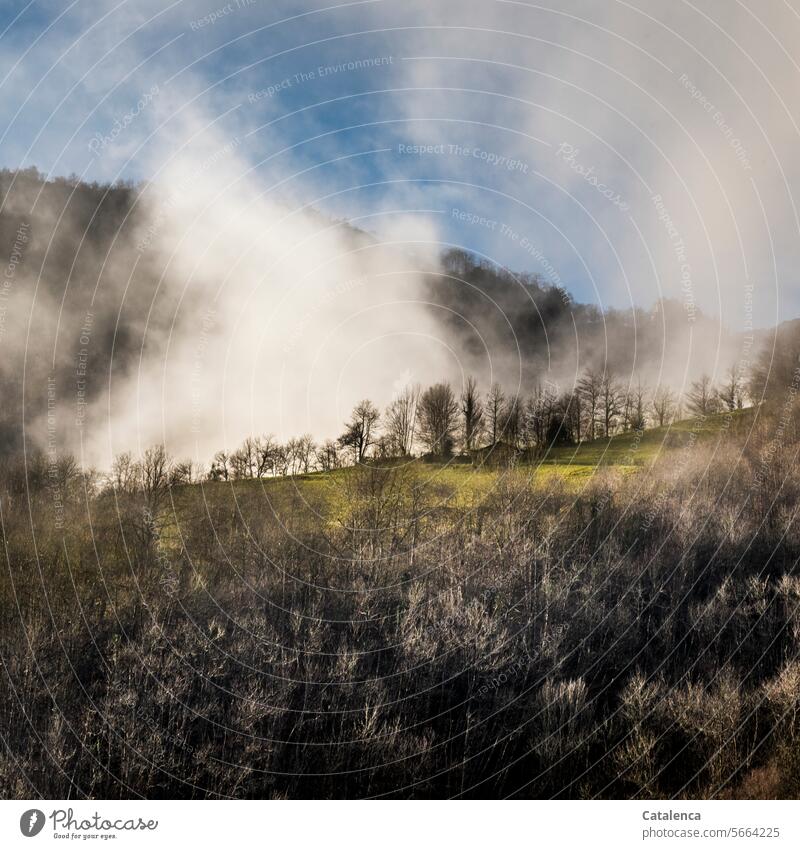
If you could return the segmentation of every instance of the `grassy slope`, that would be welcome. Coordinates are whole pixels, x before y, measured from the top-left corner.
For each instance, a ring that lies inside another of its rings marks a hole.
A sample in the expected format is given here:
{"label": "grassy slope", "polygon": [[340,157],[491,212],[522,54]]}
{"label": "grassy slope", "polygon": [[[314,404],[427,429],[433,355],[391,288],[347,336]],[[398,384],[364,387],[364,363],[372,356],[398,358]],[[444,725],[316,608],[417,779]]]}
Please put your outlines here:
{"label": "grassy slope", "polygon": [[635,467],[652,464],[663,452],[686,446],[694,434],[698,442],[706,442],[742,432],[752,424],[754,410],[750,408],[736,411],[731,414],[721,414],[709,416],[704,423],[697,419],[687,419],[662,427],[647,429],[638,436],[632,432],[582,443],[578,446],[571,445],[552,448],[541,462],[567,468],[575,466],[588,467],[593,473],[599,466],[614,465]]}
{"label": "grassy slope", "polygon": [[[514,470],[479,467],[461,463],[439,464],[411,460],[406,467],[411,476],[434,491],[438,502],[451,508],[474,506],[490,495],[507,475],[519,476],[535,485],[558,481],[569,488],[581,489],[600,468],[613,466],[624,474],[633,474],[649,466],[665,453],[685,446],[694,438],[699,443],[712,443],[749,428],[753,420],[753,409],[726,415],[711,416],[704,423],[690,418],[664,427],[648,429],[640,434],[626,433],[576,445],[553,446],[537,463],[521,464]],[[202,498],[207,504],[219,503],[219,499],[263,499],[279,516],[293,515],[300,521],[314,522],[317,515],[333,508],[334,515],[346,510],[353,493],[348,487],[349,468],[328,473],[313,473],[286,478],[202,484]],[[199,494],[199,487],[193,486],[174,496],[177,502]]]}

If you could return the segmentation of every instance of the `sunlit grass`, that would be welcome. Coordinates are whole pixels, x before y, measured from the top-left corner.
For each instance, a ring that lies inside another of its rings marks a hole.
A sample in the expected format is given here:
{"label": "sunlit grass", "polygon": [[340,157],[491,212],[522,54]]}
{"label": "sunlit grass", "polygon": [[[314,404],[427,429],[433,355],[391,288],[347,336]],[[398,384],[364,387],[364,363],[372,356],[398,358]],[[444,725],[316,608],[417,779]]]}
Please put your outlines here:
{"label": "sunlit grass", "polygon": [[[439,506],[458,509],[474,507],[490,497],[505,483],[524,484],[545,490],[550,486],[557,485],[576,493],[586,486],[601,469],[612,467],[624,476],[640,473],[662,457],[694,440],[706,443],[740,433],[753,422],[753,409],[707,417],[706,421],[685,419],[664,427],[650,428],[639,433],[629,432],[576,445],[553,445],[537,460],[517,463],[510,468],[461,462],[427,462],[417,459],[390,463],[391,468],[402,471],[410,485],[425,488]],[[202,483],[203,498],[209,503],[215,503],[223,494],[238,499],[263,498],[266,509],[280,516],[294,515],[297,520],[303,515],[310,521],[325,514],[328,523],[346,515],[353,497],[349,482],[355,471],[352,467],[328,472],[316,472],[281,478]],[[196,494],[199,486],[184,488],[184,495],[176,494],[177,504]]]}

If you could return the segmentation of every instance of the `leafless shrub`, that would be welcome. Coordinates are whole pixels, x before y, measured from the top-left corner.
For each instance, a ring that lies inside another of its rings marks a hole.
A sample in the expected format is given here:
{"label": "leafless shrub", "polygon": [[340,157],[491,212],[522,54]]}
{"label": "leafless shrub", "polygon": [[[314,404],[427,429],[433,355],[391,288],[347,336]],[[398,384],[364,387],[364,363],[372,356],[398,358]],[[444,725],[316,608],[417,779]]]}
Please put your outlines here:
{"label": "leafless shrub", "polygon": [[[423,465],[368,462],[310,482],[282,478],[278,442],[254,439],[255,472],[263,485],[180,486],[189,474],[158,448],[141,459],[119,458],[105,487],[94,490],[77,477],[64,498],[65,528],[56,533],[47,490],[15,495],[15,466],[0,471],[6,568],[0,571],[1,728],[0,791],[7,796],[228,796],[255,798],[396,795],[638,796],[791,795],[800,785],[797,757],[800,581],[795,568],[800,538],[790,519],[800,473],[780,455],[780,484],[762,501],[747,463],[736,463],[743,445],[699,447],[663,458],[642,475],[602,474],[581,490],[537,475],[525,462],[493,473],[489,489],[462,494]],[[774,420],[756,434],[755,458],[774,433]],[[228,455],[216,465],[234,476]]]}

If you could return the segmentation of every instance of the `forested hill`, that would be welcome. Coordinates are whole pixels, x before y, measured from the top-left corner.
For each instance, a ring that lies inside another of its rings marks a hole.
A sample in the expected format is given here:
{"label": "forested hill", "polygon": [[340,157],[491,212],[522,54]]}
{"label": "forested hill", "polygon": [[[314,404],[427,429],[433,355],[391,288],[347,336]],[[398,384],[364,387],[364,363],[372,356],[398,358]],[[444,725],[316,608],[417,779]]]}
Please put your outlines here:
{"label": "forested hill", "polygon": [[[112,186],[82,183],[75,178],[44,179],[34,168],[19,172],[0,170],[0,251],[6,260],[0,299],[0,386],[3,402],[0,412],[0,440],[6,448],[19,447],[24,433],[36,442],[44,439],[48,398],[70,398],[67,419],[80,418],[80,405],[100,399],[114,379],[136,368],[146,334],[147,345],[160,338],[159,329],[169,330],[176,314],[180,287],[170,285],[169,252],[156,249],[158,222],[153,221],[152,207],[140,201],[143,188],[124,182]],[[533,383],[548,379],[570,384],[579,371],[589,366],[610,369],[625,380],[636,372],[649,381],[678,382],[716,367],[722,372],[737,358],[740,342],[698,311],[690,324],[683,304],[663,300],[656,309],[610,310],[575,302],[566,291],[549,286],[534,274],[518,275],[477,260],[464,251],[449,251],[423,278],[428,290],[420,300],[428,300],[448,344],[481,381],[490,378],[486,365],[491,359],[491,378],[504,382],[512,391],[520,380],[523,392]],[[373,238],[343,223],[340,227],[355,247],[369,243]],[[89,350],[92,368],[81,368]]]}
{"label": "forested hill", "polygon": [[485,362],[487,348],[491,353],[494,366],[509,385],[520,370],[523,388],[547,376],[569,385],[579,373],[589,368],[607,371],[624,380],[641,378],[650,384],[665,383],[676,388],[705,372],[723,372],[741,358],[745,335],[730,332],[715,319],[684,302],[666,298],[648,308],[614,309],[579,303],[564,289],[548,285],[540,275],[501,269],[460,250],[451,250],[442,257],[443,274],[430,283],[431,296],[449,308],[439,312],[460,341],[460,346],[474,357],[476,363]]}
{"label": "forested hill", "polygon": [[[59,178],[45,183],[35,168],[20,172],[0,171],[0,256],[13,259],[4,270],[2,296],[3,331],[0,376],[3,402],[0,412],[0,432],[5,449],[19,447],[24,435],[40,444],[45,437],[43,420],[50,397],[92,400],[107,387],[112,356],[115,369],[128,370],[141,347],[143,326],[162,270],[158,256],[134,253],[134,242],[146,223],[135,205],[137,190],[128,183],[112,187]],[[92,369],[81,369],[81,358],[90,350]],[[155,322],[168,321],[168,314],[152,316]],[[75,401],[70,418],[78,413]]]}

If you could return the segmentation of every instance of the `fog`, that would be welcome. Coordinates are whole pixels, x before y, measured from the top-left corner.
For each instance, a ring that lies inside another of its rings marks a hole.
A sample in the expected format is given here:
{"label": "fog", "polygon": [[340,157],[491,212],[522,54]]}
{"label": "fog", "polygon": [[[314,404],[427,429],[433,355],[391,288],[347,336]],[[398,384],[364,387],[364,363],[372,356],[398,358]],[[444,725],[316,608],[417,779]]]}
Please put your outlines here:
{"label": "fog", "polygon": [[[308,431],[316,436],[337,436],[353,405],[365,396],[384,406],[403,387],[433,374],[457,375],[458,358],[448,346],[436,317],[422,301],[422,274],[436,268],[435,233],[418,221],[396,221],[383,241],[306,209],[281,206],[248,185],[246,169],[237,174],[234,159],[203,179],[190,179],[192,163],[185,161],[135,197],[126,216],[98,207],[119,229],[111,235],[77,233],[92,207],[92,198],[82,198],[80,215],[63,217],[48,233],[61,195],[48,185],[36,213],[27,264],[18,268],[6,312],[19,320],[1,341],[14,353],[3,365],[7,386],[21,374],[18,402],[25,405],[24,420],[34,443],[44,444],[55,427],[61,444],[78,453],[83,464],[108,468],[113,455],[163,441],[171,452],[204,463],[218,448],[235,448],[246,435],[272,432],[282,439]],[[71,287],[63,281],[64,256],[82,240]],[[43,408],[51,377],[57,402]],[[7,423],[12,431],[21,423],[16,417]]]}
{"label": "fog", "polygon": [[[87,463],[107,467],[114,454],[164,441],[171,452],[201,461],[250,434],[336,436],[353,403],[367,396],[383,407],[405,384],[449,379],[458,387],[467,371],[522,392],[547,379],[569,388],[588,364],[615,372],[623,382],[667,383],[680,390],[703,371],[718,378],[734,363],[745,371],[762,329],[797,316],[798,219],[793,194],[797,179],[796,33],[800,22],[789,7],[751,8],[743,4],[597,4],[567,0],[554,5],[441,1],[436,3],[364,3],[338,8],[258,3],[209,20],[207,6],[195,1],[174,8],[146,2],[71,10],[49,31],[24,16],[5,39],[4,88],[8,93],[5,167],[37,166],[52,179],[73,171],[85,181],[146,180],[118,209],[117,189],[94,216],[72,180],[56,190],[4,188],[3,254],[11,258],[20,222],[31,224],[30,242],[4,297],[3,379],[27,398],[20,418],[6,412],[7,433],[23,427],[41,443],[56,419],[60,438]],[[440,277],[440,253],[452,247],[473,252],[488,268],[514,272],[500,300],[471,299],[476,280]],[[573,297],[548,314],[513,276],[526,271]],[[46,416],[47,375],[57,374],[57,415]]]}
{"label": "fog", "polygon": [[273,432],[281,439],[301,433],[336,436],[354,404],[365,396],[385,405],[399,388],[430,373],[451,372],[454,364],[432,316],[420,301],[420,270],[436,265],[425,244],[436,245],[435,231],[419,221],[393,221],[380,241],[305,209],[281,206],[249,183],[248,168],[234,157],[197,180],[191,180],[192,160],[169,168],[145,205],[156,232],[145,248],[163,257],[163,289],[153,301],[152,312],[173,317],[169,325],[150,333],[138,367],[112,393],[109,428],[111,447],[162,440],[177,453],[187,451],[187,437],[193,442],[193,455],[202,460],[219,447],[235,447],[247,434]]}

